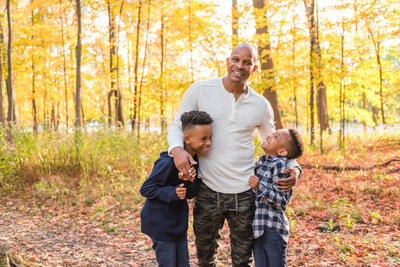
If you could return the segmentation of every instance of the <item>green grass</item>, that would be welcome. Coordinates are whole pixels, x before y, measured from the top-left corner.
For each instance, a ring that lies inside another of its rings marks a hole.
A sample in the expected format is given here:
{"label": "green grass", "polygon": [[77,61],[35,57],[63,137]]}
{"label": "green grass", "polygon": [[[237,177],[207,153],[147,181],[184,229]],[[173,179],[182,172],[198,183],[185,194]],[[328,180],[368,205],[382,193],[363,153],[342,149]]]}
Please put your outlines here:
{"label": "green grass", "polygon": [[20,130],[13,132],[14,141],[12,145],[7,142],[5,132],[0,130],[0,191],[4,194],[11,194],[15,192],[25,192],[28,187],[32,196],[43,201],[50,198],[62,204],[77,205],[81,203],[98,206],[107,205],[111,202],[118,202],[124,204],[143,201],[137,192],[138,187],[149,174],[152,168],[154,160],[158,157],[159,152],[167,149],[166,135],[152,134],[144,134],[139,138],[126,131],[104,127],[93,133],[82,133],[77,147],[73,133],[68,134],[53,132],[44,132],[37,134]]}
{"label": "green grass", "polygon": [[[143,199],[138,192],[140,186],[144,179],[150,174],[154,160],[158,158],[160,152],[167,149],[166,134],[151,134],[145,133],[139,138],[126,130],[114,129],[105,126],[98,128],[96,132],[86,133],[82,132],[78,139],[73,133],[47,131],[36,134],[20,129],[13,130],[13,144],[8,143],[6,132],[0,129],[0,195],[9,195],[17,193],[28,193],[32,196],[44,202],[49,198],[61,204],[74,206],[85,205],[97,208],[118,204],[118,209],[133,208],[132,203],[141,203]],[[363,156],[367,148],[360,145],[360,139],[365,144],[372,144],[370,149],[395,142],[397,133],[378,132],[373,134],[363,135],[347,136],[347,148],[353,147],[355,151],[347,151],[346,157],[356,152],[355,157]],[[342,160],[338,153],[337,133],[330,136],[323,135],[325,156],[338,162]],[[316,202],[315,197],[304,193],[299,198],[309,202],[309,206],[316,210],[325,209],[327,204],[322,199]],[[314,154],[318,154],[318,146],[307,146],[307,158],[312,158]],[[366,192],[373,191],[378,195],[384,194],[371,185],[367,185],[362,189]],[[262,156],[263,152],[259,145],[259,141],[255,139],[256,157]],[[309,137],[303,136],[307,144]]]}

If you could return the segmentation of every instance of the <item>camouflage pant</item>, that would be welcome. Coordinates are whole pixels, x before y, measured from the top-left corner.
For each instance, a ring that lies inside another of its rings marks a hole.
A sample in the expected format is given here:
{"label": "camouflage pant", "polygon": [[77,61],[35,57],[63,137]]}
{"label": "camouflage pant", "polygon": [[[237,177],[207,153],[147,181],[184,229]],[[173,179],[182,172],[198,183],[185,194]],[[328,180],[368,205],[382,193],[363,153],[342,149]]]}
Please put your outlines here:
{"label": "camouflage pant", "polygon": [[254,215],[254,195],[252,190],[237,194],[228,194],[218,193],[210,189],[204,183],[200,183],[198,190],[198,194],[195,199],[194,216],[194,231],[196,238],[196,244],[199,263],[199,267],[208,266],[216,266],[216,256],[218,245],[218,241],[220,238],[219,231],[223,226],[225,219],[227,219],[230,230],[231,252],[232,262],[233,266],[251,266],[252,246],[252,222]]}

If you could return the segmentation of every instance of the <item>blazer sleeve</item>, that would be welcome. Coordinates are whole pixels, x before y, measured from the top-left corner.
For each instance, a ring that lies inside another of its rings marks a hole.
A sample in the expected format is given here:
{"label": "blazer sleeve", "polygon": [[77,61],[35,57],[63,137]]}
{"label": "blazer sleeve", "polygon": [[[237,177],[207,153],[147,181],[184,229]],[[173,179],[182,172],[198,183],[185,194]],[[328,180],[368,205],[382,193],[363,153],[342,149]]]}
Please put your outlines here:
{"label": "blazer sleeve", "polygon": [[143,184],[140,189],[141,195],[149,199],[157,199],[169,203],[180,200],[176,193],[176,186],[167,186],[165,185],[170,174],[174,166],[167,160],[160,159],[154,163],[154,167],[150,175]]}
{"label": "blazer sleeve", "polygon": [[186,197],[187,199],[191,199],[195,197],[197,195],[198,185],[198,184],[200,180],[196,177],[193,182],[187,181],[184,182],[185,186],[186,190],[187,189],[186,193]]}

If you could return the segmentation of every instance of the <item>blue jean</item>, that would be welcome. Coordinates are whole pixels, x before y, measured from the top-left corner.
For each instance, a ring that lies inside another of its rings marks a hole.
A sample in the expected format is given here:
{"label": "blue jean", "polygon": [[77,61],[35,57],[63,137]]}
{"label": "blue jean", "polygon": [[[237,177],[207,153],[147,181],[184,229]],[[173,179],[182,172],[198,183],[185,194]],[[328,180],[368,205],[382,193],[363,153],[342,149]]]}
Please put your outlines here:
{"label": "blue jean", "polygon": [[183,237],[176,242],[169,242],[159,241],[152,239],[153,243],[153,248],[155,251],[157,261],[159,267],[189,267],[189,258],[187,240],[187,236],[186,233]]}
{"label": "blue jean", "polygon": [[265,267],[269,266],[274,267],[279,267],[286,266],[286,255],[287,243],[285,242],[277,231],[271,230],[266,229],[262,236],[254,240],[253,245],[253,250],[255,263],[255,267]]}

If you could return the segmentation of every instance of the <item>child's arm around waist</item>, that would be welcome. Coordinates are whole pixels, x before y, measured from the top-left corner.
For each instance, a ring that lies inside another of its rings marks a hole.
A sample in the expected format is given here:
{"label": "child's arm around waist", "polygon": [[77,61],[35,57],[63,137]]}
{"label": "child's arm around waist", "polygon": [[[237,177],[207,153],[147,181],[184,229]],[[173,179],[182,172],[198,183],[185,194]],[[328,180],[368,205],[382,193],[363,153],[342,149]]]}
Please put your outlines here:
{"label": "child's arm around waist", "polygon": [[141,195],[149,199],[157,199],[169,203],[180,200],[176,193],[176,186],[166,185],[169,175],[174,167],[171,163],[166,160],[160,159],[155,162],[154,167],[150,175],[143,184],[140,190]]}

